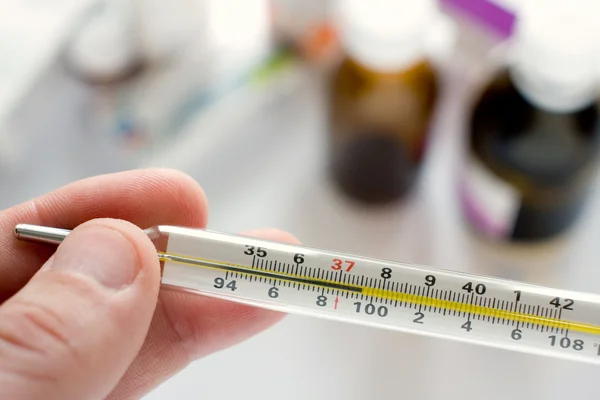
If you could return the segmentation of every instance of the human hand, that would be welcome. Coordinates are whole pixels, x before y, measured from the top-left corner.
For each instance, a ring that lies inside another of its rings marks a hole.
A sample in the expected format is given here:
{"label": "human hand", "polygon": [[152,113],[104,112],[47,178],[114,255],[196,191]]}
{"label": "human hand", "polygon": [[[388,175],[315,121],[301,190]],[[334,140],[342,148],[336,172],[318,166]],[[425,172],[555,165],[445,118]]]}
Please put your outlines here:
{"label": "human hand", "polygon": [[[171,170],[140,170],[100,176],[76,182],[44,196],[0,212],[0,318],[0,398],[25,400],[34,399],[126,399],[139,398],[196,359],[233,345],[269,327],[281,318],[283,314],[192,294],[160,290],[160,269],[155,248],[140,228],[163,224],[204,228],[207,222],[207,202],[201,188],[186,175]],[[12,234],[16,223],[27,223],[75,229],[59,247],[16,241]],[[270,229],[242,233],[251,236],[298,244],[295,238],[284,232]]]}

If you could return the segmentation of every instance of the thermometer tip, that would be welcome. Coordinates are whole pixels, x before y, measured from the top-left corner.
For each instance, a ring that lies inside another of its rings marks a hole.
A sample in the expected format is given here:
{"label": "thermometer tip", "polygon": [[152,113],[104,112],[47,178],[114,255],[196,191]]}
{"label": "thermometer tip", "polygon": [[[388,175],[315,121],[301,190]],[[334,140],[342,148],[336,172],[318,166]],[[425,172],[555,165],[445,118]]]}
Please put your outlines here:
{"label": "thermometer tip", "polygon": [[17,239],[24,240],[54,244],[59,244],[64,240],[70,231],[69,230],[28,224],[21,223],[16,225],[14,229],[14,235]]}

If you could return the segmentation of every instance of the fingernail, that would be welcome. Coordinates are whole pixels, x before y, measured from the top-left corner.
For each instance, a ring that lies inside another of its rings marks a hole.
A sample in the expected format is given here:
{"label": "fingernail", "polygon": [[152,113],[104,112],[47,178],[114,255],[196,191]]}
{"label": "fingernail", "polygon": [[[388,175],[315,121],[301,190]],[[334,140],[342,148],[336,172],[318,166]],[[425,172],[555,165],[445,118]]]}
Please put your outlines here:
{"label": "fingernail", "polygon": [[73,272],[87,276],[112,289],[120,289],[132,283],[139,270],[137,255],[133,246],[122,234],[115,230],[101,225],[89,225],[73,230],[58,248],[53,260],[48,266],[49,269]]}

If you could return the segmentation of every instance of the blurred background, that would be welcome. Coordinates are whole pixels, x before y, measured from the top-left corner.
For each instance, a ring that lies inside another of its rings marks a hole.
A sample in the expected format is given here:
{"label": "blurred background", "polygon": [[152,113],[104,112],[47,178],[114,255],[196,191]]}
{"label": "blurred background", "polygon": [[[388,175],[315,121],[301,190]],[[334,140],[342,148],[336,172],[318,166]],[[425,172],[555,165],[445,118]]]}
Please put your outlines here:
{"label": "blurred background", "polygon": [[[6,208],[84,177],[133,168],[168,167],[185,171],[204,187],[210,202],[210,229],[227,232],[275,226],[295,234],[305,245],[600,294],[600,192],[597,161],[600,132],[597,100],[600,78],[600,4],[593,0],[409,0],[103,0],[2,0],[0,12],[0,206]],[[198,361],[145,397],[149,399],[281,399],[525,399],[598,398],[598,367],[291,315],[280,324],[238,346]]]}

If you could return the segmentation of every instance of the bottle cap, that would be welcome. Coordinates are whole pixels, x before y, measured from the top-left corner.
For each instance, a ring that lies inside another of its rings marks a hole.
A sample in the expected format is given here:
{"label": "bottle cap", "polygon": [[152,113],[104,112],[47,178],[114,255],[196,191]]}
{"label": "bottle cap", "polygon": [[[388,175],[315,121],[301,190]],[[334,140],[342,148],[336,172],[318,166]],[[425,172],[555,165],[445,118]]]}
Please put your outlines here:
{"label": "bottle cap", "polygon": [[270,0],[205,0],[203,9],[205,21],[204,26],[206,37],[205,50],[213,55],[210,62],[212,71],[220,76],[230,76],[245,72],[255,67],[266,59],[273,52],[273,35],[270,19]]}
{"label": "bottle cap", "polygon": [[523,7],[516,26],[513,46],[512,64],[513,76],[517,85],[524,95],[540,106],[555,111],[571,111],[586,105],[593,99],[597,86],[600,49],[600,9],[590,0],[546,0],[542,3],[531,0]]}
{"label": "bottle cap", "polygon": [[338,0],[335,11],[337,24],[341,42],[348,54],[354,59],[368,68],[381,71],[392,71],[402,69],[414,62],[421,57],[425,56],[430,25],[438,19],[438,9],[435,0]]}
{"label": "bottle cap", "polygon": [[118,76],[135,64],[138,55],[135,46],[133,27],[133,14],[128,0],[110,0],[102,3],[102,8],[88,20],[74,36],[67,49],[67,56],[71,64],[79,71],[87,75],[104,78]]}

